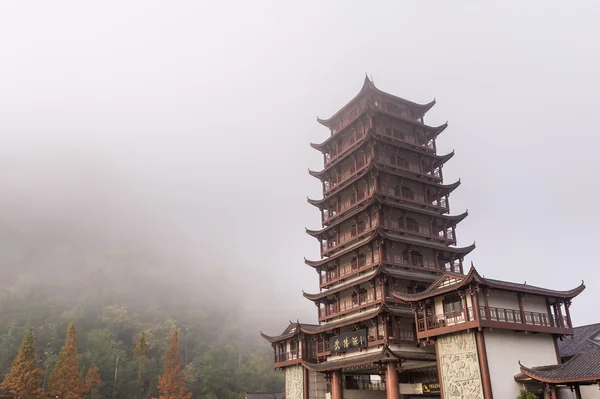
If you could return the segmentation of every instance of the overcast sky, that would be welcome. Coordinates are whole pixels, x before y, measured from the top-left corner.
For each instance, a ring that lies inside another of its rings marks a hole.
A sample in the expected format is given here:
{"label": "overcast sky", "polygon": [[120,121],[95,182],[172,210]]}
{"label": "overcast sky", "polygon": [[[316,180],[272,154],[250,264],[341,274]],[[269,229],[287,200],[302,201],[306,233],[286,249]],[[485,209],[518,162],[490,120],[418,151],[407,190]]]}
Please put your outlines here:
{"label": "overcast sky", "polygon": [[[76,1],[0,2],[0,223],[17,230],[34,225],[68,224],[75,230],[95,230],[121,239],[146,240],[169,252],[185,253],[191,260],[190,277],[202,284],[214,284],[215,275],[229,276],[228,289],[242,297],[248,314],[264,321],[270,334],[291,319],[316,320],[316,307],[302,296],[301,291],[318,292],[317,275],[302,259],[318,259],[318,244],[303,228],[320,228],[320,212],[306,202],[306,197],[321,198],[321,184],[306,171],[322,169],[322,156],[308,144],[325,140],[329,132],[315,121],[317,116],[328,118],[358,92],[367,72],[380,89],[417,102],[438,101],[425,120],[429,125],[450,124],[437,141],[440,154],[455,149],[457,154],[443,169],[447,184],[461,177],[462,185],[449,198],[453,214],[469,209],[469,217],[456,228],[460,246],[476,242],[478,248],[467,257],[486,276],[558,289],[572,289],[584,279],[588,289],[573,302],[572,313],[576,325],[596,322],[600,269],[596,258],[599,188],[597,157],[599,139],[595,119],[600,89],[598,44],[600,12],[599,2],[517,1],[490,2],[344,1],[242,1],[238,2]],[[17,267],[5,260],[0,268]]]}

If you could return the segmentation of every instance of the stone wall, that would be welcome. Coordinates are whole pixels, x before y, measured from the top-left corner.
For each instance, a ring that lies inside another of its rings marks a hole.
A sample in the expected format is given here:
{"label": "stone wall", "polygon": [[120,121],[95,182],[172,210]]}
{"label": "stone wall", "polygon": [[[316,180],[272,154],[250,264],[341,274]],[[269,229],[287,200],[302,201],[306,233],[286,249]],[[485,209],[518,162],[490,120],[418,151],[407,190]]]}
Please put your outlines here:
{"label": "stone wall", "polygon": [[286,399],[303,399],[304,387],[304,367],[300,365],[298,366],[293,366],[285,368],[285,395]]}
{"label": "stone wall", "polygon": [[309,399],[326,399],[327,387],[327,382],[323,374],[318,372],[308,371],[309,375],[309,381],[308,385],[309,395]]}
{"label": "stone wall", "polygon": [[441,372],[443,392],[445,399],[484,399],[483,393],[479,363],[476,344],[475,333],[463,332],[459,332],[452,334],[438,337],[437,348],[439,359],[439,365]]}

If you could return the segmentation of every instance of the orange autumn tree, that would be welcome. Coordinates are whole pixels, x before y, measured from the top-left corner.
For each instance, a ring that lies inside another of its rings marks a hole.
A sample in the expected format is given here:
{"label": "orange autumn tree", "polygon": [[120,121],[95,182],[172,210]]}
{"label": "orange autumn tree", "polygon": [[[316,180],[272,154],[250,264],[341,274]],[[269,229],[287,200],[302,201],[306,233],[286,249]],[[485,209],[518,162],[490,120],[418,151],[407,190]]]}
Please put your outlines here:
{"label": "orange autumn tree", "polygon": [[191,393],[186,394],[186,390],[184,386],[185,378],[183,368],[183,362],[180,351],[179,344],[179,332],[177,328],[174,328],[170,335],[169,341],[170,340],[166,358],[164,364],[164,370],[163,375],[159,377],[159,385],[158,387],[160,394],[158,399],[191,399]]}
{"label": "orange autumn tree", "polygon": [[99,370],[96,365],[92,365],[88,370],[84,382],[84,392],[88,394],[88,398],[91,398],[92,394],[99,392],[99,387],[101,383],[101,378]]}
{"label": "orange autumn tree", "polygon": [[9,372],[0,386],[0,388],[14,395],[16,399],[28,399],[39,398],[41,395],[41,389],[40,387],[43,373],[42,369],[38,367],[35,350],[33,332],[30,330],[23,340],[20,347],[18,354],[13,363]]}
{"label": "orange autumn tree", "polygon": [[56,365],[53,370],[49,380],[48,389],[50,394],[61,399],[82,399],[83,395],[84,387],[80,377],[78,359],[76,340],[76,331],[74,323],[71,323],[68,328],[65,344],[61,350]]}

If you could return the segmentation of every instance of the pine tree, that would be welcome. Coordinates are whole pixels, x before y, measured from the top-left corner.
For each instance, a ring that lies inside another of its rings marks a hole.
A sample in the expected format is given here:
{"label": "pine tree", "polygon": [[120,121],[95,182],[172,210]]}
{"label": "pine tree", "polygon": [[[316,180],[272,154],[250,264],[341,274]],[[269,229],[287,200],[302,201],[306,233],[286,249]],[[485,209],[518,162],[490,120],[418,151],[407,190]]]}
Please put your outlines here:
{"label": "pine tree", "polygon": [[134,357],[138,362],[138,378],[137,393],[136,398],[139,399],[140,395],[142,380],[142,372],[144,364],[147,360],[148,356],[149,343],[148,341],[146,332],[142,330],[142,332],[138,338],[134,352]]}
{"label": "pine tree", "polygon": [[179,344],[179,332],[176,327],[170,334],[170,341],[164,365],[164,370],[163,375],[159,377],[159,384],[158,388],[160,393],[159,399],[191,399],[191,393],[185,394],[186,390],[184,386],[185,380],[183,368],[183,362],[180,351]]}
{"label": "pine tree", "polygon": [[83,384],[80,377],[78,363],[78,358],[76,340],[76,331],[74,323],[71,323],[68,328],[65,344],[61,350],[55,367],[52,372],[49,382],[49,393],[61,399],[82,399],[83,391]]}
{"label": "pine tree", "polygon": [[101,381],[100,373],[98,368],[96,365],[92,365],[88,370],[84,382],[84,392],[87,393],[90,399],[93,394],[98,392]]}
{"label": "pine tree", "polygon": [[42,369],[38,367],[35,350],[33,332],[29,331],[22,341],[18,354],[13,362],[9,372],[0,386],[0,388],[14,395],[16,399],[28,399],[39,398],[41,395],[41,389],[40,387],[43,373]]}

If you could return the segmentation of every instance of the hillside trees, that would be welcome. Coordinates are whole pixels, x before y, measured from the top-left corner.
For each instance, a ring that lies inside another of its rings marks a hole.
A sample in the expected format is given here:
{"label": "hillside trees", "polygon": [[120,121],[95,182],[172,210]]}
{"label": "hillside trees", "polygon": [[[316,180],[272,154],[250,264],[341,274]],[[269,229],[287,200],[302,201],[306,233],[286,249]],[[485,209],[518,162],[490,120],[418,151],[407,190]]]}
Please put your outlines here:
{"label": "hillside trees", "polygon": [[14,395],[18,399],[30,399],[37,398],[41,395],[42,370],[38,365],[34,343],[33,331],[30,330],[25,336],[21,344],[17,357],[13,362],[10,370],[0,385],[0,388]]}

